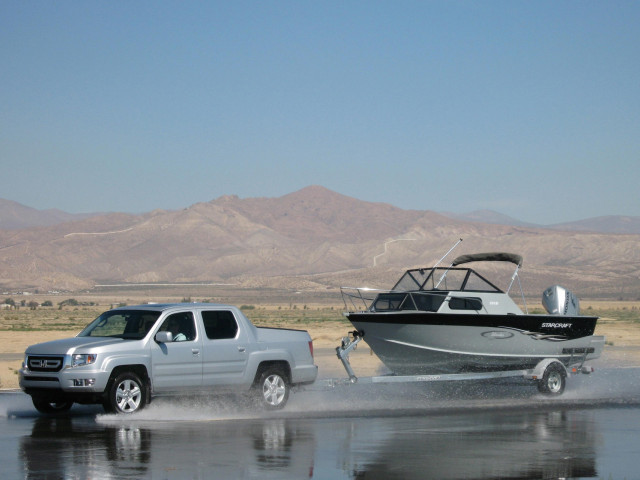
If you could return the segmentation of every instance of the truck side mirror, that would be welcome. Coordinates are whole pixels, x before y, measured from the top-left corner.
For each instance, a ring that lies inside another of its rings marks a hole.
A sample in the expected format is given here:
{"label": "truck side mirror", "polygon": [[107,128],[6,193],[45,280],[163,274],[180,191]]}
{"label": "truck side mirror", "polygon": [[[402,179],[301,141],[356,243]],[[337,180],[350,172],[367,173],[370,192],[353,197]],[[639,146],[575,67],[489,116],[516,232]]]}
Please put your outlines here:
{"label": "truck side mirror", "polygon": [[156,342],[161,343],[171,343],[173,340],[173,336],[172,332],[168,331],[159,331],[155,336],[155,338]]}

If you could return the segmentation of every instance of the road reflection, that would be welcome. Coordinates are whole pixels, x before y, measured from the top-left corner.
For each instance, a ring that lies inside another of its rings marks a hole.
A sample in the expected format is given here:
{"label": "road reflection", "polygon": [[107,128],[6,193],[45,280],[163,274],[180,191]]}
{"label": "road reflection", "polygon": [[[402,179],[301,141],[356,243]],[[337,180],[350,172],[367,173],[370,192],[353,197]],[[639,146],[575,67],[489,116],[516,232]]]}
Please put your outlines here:
{"label": "road reflection", "polygon": [[240,419],[218,421],[135,423],[104,425],[89,417],[41,417],[34,419],[31,433],[20,438],[19,453],[26,478],[307,478],[396,479],[404,478],[484,479],[594,478],[598,476],[596,448],[599,436],[598,410],[557,410],[525,413],[516,411],[496,412],[475,411],[467,414],[392,417]]}
{"label": "road reflection", "polygon": [[[346,453],[343,464],[350,467],[348,478],[363,479],[437,478],[442,479],[530,479],[597,478],[595,443],[598,436],[596,423],[590,418],[594,413],[555,411],[551,412],[528,414],[515,413],[497,414],[449,415],[428,419],[386,419],[387,429],[377,421],[376,431],[371,431],[370,426],[361,422],[351,431],[344,449]],[[370,455],[361,455],[368,451]]]}
{"label": "road reflection", "polygon": [[57,418],[41,417],[35,419],[31,434],[22,438],[20,444],[20,455],[24,464],[27,478],[108,478],[117,476],[126,477],[139,477],[146,475],[151,459],[151,431],[134,427],[121,426],[116,428],[105,428],[97,425],[89,419],[78,417],[61,417]]}
{"label": "road reflection", "polygon": [[274,472],[281,472],[288,478],[313,478],[314,437],[307,424],[280,419],[259,421],[220,422],[165,424],[155,428],[126,425],[105,426],[85,417],[41,417],[34,420],[31,433],[20,440],[20,455],[27,478],[155,478],[159,476],[166,478],[209,478],[212,471],[222,478],[274,477]]}

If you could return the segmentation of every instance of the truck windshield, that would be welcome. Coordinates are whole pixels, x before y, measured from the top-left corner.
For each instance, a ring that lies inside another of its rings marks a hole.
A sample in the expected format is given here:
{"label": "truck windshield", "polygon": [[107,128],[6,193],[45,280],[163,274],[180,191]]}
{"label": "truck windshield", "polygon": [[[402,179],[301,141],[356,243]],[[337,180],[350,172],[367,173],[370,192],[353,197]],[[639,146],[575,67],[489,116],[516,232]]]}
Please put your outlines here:
{"label": "truck windshield", "polygon": [[86,327],[78,336],[81,337],[114,337],[126,339],[141,339],[145,337],[160,316],[160,312],[153,311],[133,310],[119,310],[105,312]]}

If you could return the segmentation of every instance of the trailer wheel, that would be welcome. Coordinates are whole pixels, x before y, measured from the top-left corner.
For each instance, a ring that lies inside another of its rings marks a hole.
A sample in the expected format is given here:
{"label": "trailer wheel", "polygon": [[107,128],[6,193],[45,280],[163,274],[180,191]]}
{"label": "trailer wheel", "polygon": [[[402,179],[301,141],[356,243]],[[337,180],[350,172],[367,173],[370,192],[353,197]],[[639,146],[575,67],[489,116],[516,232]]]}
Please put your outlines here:
{"label": "trailer wheel", "polygon": [[256,386],[256,391],[258,399],[262,407],[271,410],[282,409],[287,403],[290,392],[290,386],[286,376],[280,368],[272,367],[263,371]]}
{"label": "trailer wheel", "polygon": [[546,368],[542,378],[538,383],[538,388],[541,393],[548,395],[561,395],[565,389],[566,381],[566,371],[561,365],[556,362],[552,363]]}
{"label": "trailer wheel", "polygon": [[132,372],[124,372],[116,377],[111,385],[108,389],[107,396],[103,404],[105,411],[111,413],[133,413],[144,408],[147,397],[146,386],[139,376]]}
{"label": "trailer wheel", "polygon": [[72,401],[52,401],[46,398],[33,396],[32,398],[32,402],[34,406],[39,412],[44,413],[50,414],[57,413],[62,413],[68,411],[72,406],[74,402]]}

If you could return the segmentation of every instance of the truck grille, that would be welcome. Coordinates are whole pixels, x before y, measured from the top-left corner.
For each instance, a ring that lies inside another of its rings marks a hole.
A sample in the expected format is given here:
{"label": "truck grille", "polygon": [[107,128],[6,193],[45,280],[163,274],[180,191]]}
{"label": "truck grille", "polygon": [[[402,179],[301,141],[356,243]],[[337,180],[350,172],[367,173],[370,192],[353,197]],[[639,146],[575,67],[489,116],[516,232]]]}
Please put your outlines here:
{"label": "truck grille", "polygon": [[62,369],[64,357],[60,356],[29,356],[27,360],[27,365],[30,370],[36,372],[57,372]]}

